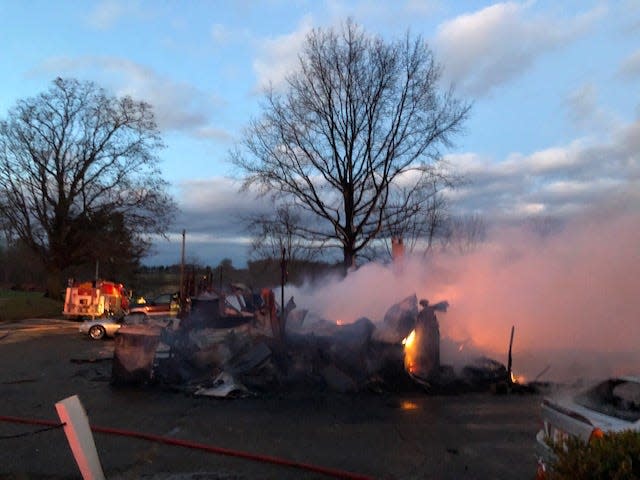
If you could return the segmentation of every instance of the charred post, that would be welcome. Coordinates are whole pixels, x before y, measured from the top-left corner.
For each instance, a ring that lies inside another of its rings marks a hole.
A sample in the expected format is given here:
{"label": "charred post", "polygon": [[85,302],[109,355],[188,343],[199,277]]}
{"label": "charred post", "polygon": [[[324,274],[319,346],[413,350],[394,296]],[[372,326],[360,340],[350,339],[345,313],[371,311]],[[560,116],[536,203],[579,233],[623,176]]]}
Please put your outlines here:
{"label": "charred post", "polygon": [[509,386],[510,387],[511,387],[513,383],[512,376],[512,348],[514,336],[514,332],[515,326],[512,326],[508,353],[507,376],[507,382]]}

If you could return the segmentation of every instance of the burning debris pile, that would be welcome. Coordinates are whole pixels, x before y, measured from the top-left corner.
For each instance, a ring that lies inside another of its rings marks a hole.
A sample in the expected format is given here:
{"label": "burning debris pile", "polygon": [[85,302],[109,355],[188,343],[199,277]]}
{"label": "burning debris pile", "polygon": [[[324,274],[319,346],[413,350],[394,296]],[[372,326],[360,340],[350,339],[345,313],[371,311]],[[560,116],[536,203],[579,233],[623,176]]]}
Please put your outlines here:
{"label": "burning debris pile", "polygon": [[223,397],[292,389],[329,390],[340,392],[425,390],[434,392],[486,390],[493,386],[508,383],[507,369],[501,363],[482,357],[459,371],[440,363],[440,334],[436,312],[447,311],[448,302],[432,304],[413,295],[390,307],[379,325],[364,317],[350,324],[324,319],[305,309],[297,308],[292,297],[280,314],[272,290],[263,290],[259,296],[247,290],[237,289],[229,294],[209,293],[193,299],[189,313],[176,328],[152,329],[122,327],[116,339],[112,384],[156,383],[200,395]]}

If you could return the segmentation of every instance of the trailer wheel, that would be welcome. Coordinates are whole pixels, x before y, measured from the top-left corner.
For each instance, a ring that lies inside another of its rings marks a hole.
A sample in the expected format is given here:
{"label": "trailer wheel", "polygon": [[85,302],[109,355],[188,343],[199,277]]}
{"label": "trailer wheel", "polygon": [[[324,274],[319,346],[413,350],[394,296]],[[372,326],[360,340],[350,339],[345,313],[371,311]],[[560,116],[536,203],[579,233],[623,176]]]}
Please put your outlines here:
{"label": "trailer wheel", "polygon": [[106,332],[105,331],[104,327],[100,325],[93,325],[89,330],[89,335],[91,339],[96,340],[100,340],[104,337]]}

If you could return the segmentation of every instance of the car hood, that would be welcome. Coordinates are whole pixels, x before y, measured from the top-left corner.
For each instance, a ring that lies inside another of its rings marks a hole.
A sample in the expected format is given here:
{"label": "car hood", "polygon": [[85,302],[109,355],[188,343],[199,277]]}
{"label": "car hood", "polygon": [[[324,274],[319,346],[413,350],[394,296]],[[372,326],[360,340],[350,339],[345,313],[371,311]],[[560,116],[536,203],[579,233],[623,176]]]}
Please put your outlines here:
{"label": "car hood", "polygon": [[640,430],[640,421],[636,422],[631,422],[598,412],[583,406],[576,401],[575,398],[544,398],[543,407],[546,405],[554,409],[559,410],[563,413],[569,415],[576,415],[588,420],[591,425],[598,428],[603,431],[619,431],[631,429],[636,430]]}

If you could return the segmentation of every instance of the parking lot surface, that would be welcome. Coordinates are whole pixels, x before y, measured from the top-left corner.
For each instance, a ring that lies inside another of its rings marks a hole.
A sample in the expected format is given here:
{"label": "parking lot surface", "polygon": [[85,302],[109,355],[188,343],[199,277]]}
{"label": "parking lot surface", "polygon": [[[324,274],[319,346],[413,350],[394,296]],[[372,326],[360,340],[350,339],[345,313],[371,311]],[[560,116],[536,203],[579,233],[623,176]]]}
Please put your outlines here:
{"label": "parking lot surface", "polygon": [[[535,434],[539,427],[539,396],[534,394],[512,395],[475,394],[443,395],[383,393],[339,394],[324,392],[284,392],[239,399],[217,399],[193,396],[156,387],[118,388],[110,385],[113,341],[93,341],[79,335],[73,322],[39,322],[14,326],[0,325],[0,416],[57,421],[55,403],[69,396],[78,395],[93,425],[174,439],[181,443],[197,443],[246,455],[242,458],[124,436],[99,433],[93,434],[104,473],[108,479],[162,478],[235,479],[269,479],[332,478],[307,466],[350,474],[354,478],[409,479],[532,479],[535,471]],[[0,479],[46,479],[81,478],[62,429],[52,429],[37,433],[42,427],[0,421]]]}

